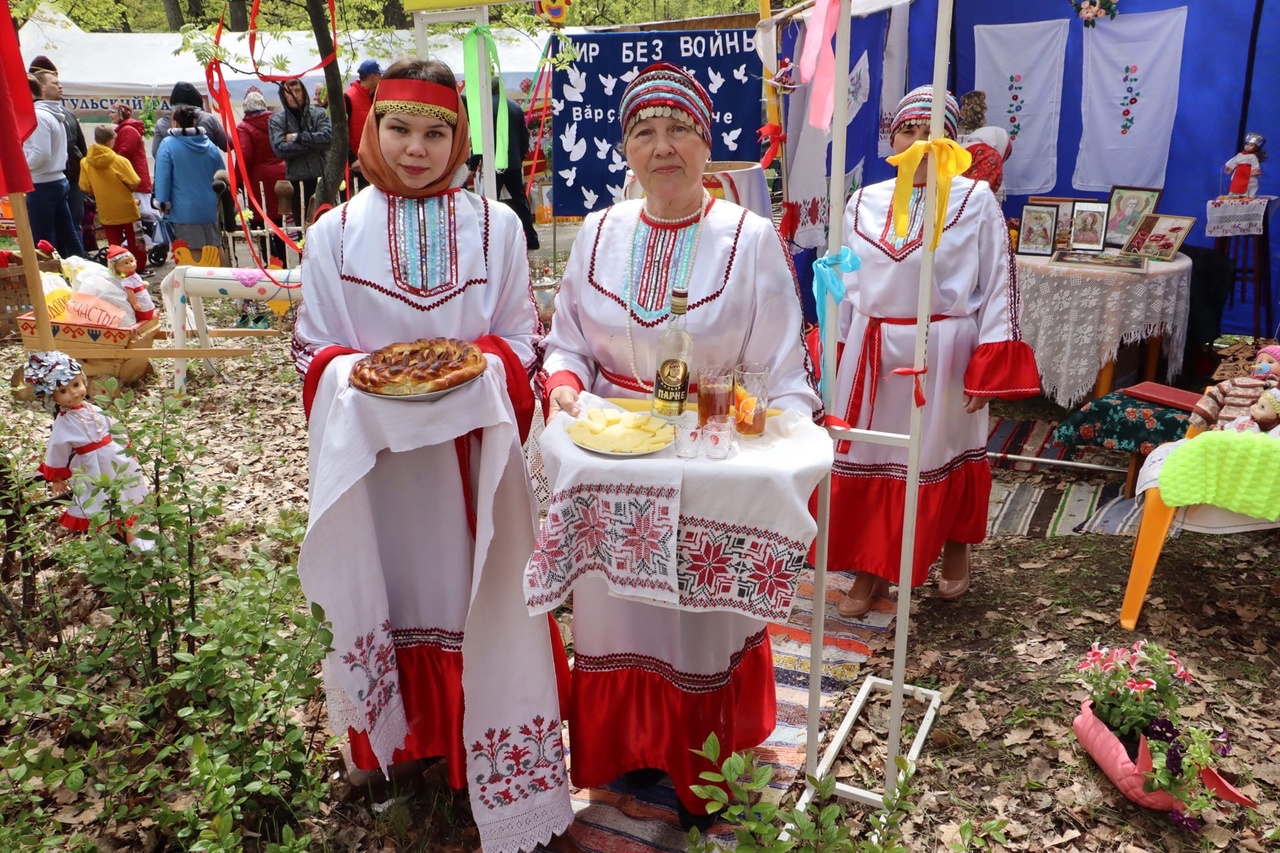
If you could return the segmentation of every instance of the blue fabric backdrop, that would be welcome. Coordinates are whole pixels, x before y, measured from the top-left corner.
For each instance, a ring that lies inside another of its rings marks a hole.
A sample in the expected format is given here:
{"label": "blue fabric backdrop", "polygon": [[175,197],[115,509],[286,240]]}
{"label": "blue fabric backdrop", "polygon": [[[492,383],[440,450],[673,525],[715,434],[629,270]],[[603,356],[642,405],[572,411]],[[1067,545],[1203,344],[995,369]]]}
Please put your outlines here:
{"label": "blue fabric backdrop", "polygon": [[[1244,103],[1247,56],[1255,5],[1252,0],[1212,3],[1183,0],[1123,0],[1121,15],[1188,7],[1178,104],[1160,212],[1198,217],[1188,243],[1210,247],[1213,241],[1204,234],[1206,202],[1224,190],[1222,165],[1237,152],[1238,134]],[[956,7],[953,86],[958,93],[973,88],[975,58],[974,25],[1014,23],[1072,17],[1067,43],[1059,136],[1058,183],[1048,195],[1098,199],[1098,193],[1074,190],[1071,183],[1081,131],[1081,81],[1083,53],[1083,27],[1065,0],[1023,0],[1018,3],[995,3],[961,0]],[[1280,101],[1273,82],[1280,78],[1280,53],[1274,49],[1280,32],[1280,3],[1268,5],[1266,25],[1260,33],[1249,125],[1271,139],[1280,129],[1272,126],[1280,112]],[[923,84],[930,80],[936,0],[916,0],[911,9],[911,86]],[[1223,332],[1243,334],[1253,331],[1253,306],[1238,295],[1223,317]],[[1280,169],[1263,175],[1261,192],[1280,195]],[[1004,208],[1008,215],[1017,216],[1026,196],[1009,196]],[[1280,245],[1280,235],[1272,235],[1273,246]]]}
{"label": "blue fabric backdrop", "polygon": [[568,70],[556,70],[553,77],[553,208],[556,216],[582,216],[609,206],[623,186],[626,166],[615,146],[622,134],[617,110],[624,90],[636,72],[659,60],[685,68],[708,90],[713,104],[712,160],[758,160],[761,154],[755,130],[762,125],[761,64],[755,52],[754,29],[680,32],[602,33],[570,36],[580,58]]}

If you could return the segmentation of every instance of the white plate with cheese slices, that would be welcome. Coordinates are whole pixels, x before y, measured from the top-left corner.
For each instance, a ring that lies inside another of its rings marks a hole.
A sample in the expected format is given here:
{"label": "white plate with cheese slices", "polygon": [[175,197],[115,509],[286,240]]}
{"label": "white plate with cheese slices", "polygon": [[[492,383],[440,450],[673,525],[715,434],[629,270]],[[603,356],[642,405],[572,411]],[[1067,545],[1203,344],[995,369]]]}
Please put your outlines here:
{"label": "white plate with cheese slices", "polygon": [[598,409],[586,409],[581,416],[567,426],[566,431],[571,441],[582,449],[605,456],[622,458],[644,456],[663,450],[674,442],[674,428],[668,423],[645,412],[630,412],[617,409]]}

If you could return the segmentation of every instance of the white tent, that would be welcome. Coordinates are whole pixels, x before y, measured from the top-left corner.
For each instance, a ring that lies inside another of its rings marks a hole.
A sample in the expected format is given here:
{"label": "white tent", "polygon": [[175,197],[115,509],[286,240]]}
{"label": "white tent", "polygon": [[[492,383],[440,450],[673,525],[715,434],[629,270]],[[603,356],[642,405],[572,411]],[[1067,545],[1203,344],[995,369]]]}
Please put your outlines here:
{"label": "white tent", "polygon": [[[87,33],[59,12],[44,6],[18,31],[23,57],[28,62],[39,53],[48,56],[58,69],[66,103],[85,123],[105,122],[111,102],[121,101],[140,109],[143,97],[167,98],[176,82],[187,81],[207,96],[204,68],[191,52],[181,52],[182,36],[177,33]],[[354,31],[339,34],[338,62],[345,82],[354,78],[357,64],[373,56],[386,66],[389,57],[415,54],[414,32],[410,29],[383,33]],[[319,60],[312,34],[302,31],[258,36],[256,53],[264,73],[295,73],[315,65]],[[534,79],[548,34],[529,35],[519,30],[502,28],[493,30],[506,88],[517,91],[523,78]],[[252,73],[246,34],[224,32],[222,44],[231,54],[222,69],[234,104],[238,105],[251,84],[261,89],[269,104],[278,106],[275,83],[262,83]],[[461,77],[463,66],[462,33],[430,36],[428,47],[430,57],[444,61]],[[323,73],[317,69],[303,77],[310,90],[323,81]]]}

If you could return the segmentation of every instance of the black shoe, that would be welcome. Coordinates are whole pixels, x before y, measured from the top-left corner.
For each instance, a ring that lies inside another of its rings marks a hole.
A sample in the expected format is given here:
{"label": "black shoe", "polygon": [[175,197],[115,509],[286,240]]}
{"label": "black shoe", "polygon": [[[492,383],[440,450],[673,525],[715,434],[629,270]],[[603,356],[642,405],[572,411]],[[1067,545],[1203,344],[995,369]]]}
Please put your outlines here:
{"label": "black shoe", "polygon": [[685,831],[695,827],[702,833],[706,833],[719,820],[719,813],[696,815],[688,811],[682,803],[678,801],[678,817],[681,828]]}
{"label": "black shoe", "polygon": [[623,779],[629,787],[639,790],[651,788],[660,783],[667,775],[664,770],[653,768],[644,768],[623,773]]}

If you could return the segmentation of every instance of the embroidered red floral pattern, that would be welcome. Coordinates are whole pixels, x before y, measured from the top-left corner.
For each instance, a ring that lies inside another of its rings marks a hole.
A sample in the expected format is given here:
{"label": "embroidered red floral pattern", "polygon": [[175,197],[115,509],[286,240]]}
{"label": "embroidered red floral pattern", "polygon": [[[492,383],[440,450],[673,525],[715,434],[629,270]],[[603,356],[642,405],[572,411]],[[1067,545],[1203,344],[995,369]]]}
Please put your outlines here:
{"label": "embroidered red floral pattern", "polygon": [[772,621],[786,621],[791,608],[792,600],[807,550],[803,543],[768,529],[733,525],[714,520],[681,515],[677,548],[677,574],[681,607],[692,610],[729,610]]}
{"label": "embroidered red floral pattern", "polygon": [[559,720],[537,716],[516,728],[489,729],[469,747],[468,763],[473,782],[478,788],[480,801],[489,809],[497,809],[564,785],[563,752]]}
{"label": "embroidered red floral pattern", "polygon": [[350,671],[363,673],[368,686],[357,691],[356,698],[364,703],[365,716],[371,729],[375,725],[384,708],[398,691],[398,681],[388,677],[397,674],[397,664],[390,620],[384,620],[376,631],[370,631],[362,636],[357,636],[354,642],[354,649],[343,654],[341,659]]}

